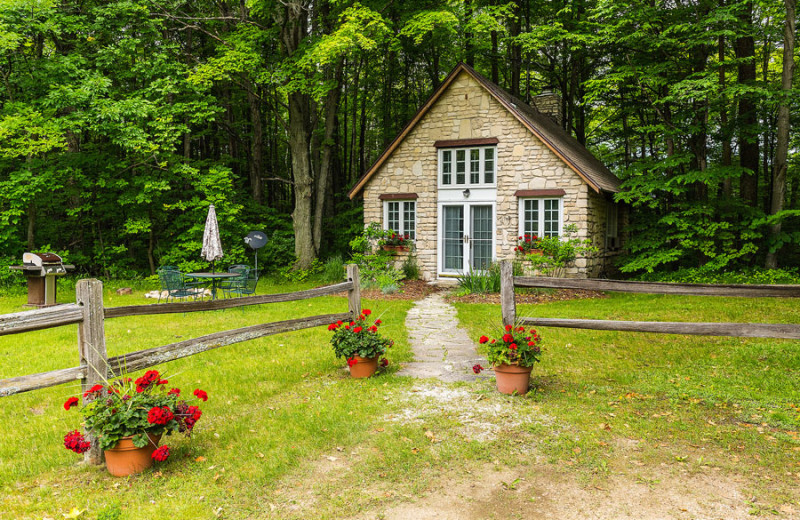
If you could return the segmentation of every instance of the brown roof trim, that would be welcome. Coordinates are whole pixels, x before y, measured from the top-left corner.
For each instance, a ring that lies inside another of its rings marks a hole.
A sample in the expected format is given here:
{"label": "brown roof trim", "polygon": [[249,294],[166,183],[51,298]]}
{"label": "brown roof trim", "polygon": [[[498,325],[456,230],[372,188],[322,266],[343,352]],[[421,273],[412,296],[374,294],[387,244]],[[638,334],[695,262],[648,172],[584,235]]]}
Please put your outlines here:
{"label": "brown roof trim", "polygon": [[439,140],[434,142],[434,148],[451,148],[475,146],[499,144],[499,140],[495,136],[490,138],[477,138],[467,139],[445,140]]}
{"label": "brown roof trim", "polygon": [[563,196],[567,193],[562,189],[540,189],[538,190],[517,190],[514,195],[517,197],[558,197]]}
{"label": "brown roof trim", "polygon": [[379,200],[413,200],[418,198],[417,193],[392,193],[390,194],[382,194],[379,196]]}
{"label": "brown roof trim", "polygon": [[487,90],[492,97],[504,107],[522,124],[538,138],[575,173],[594,190],[600,193],[608,188],[603,188],[573,160],[569,158],[569,151],[565,151],[535,127],[518,107],[514,99],[500,93],[500,88],[479,74],[471,67],[462,62],[455,67],[397,136],[369,169],[358,180],[348,193],[349,198],[353,199],[362,189],[372,176],[383,164],[433,105],[462,71],[467,73]]}
{"label": "brown roof trim", "polygon": [[443,81],[402,130],[389,145],[368,170],[362,175],[348,193],[349,198],[352,199],[358,194],[371,177],[383,164],[410,132],[417,123],[427,112],[445,91],[458,75],[464,69],[465,65],[460,62]]}
{"label": "brown roof trim", "polygon": [[499,95],[495,92],[496,86],[480,75],[470,67],[464,64],[463,69],[469,73],[472,77],[486,88],[498,102],[502,104],[511,113],[527,128],[537,137],[554,153],[563,161],[591,187],[598,193],[602,192],[600,186],[591,179],[550,140],[531,124],[518,108],[516,104],[506,100],[503,96]]}

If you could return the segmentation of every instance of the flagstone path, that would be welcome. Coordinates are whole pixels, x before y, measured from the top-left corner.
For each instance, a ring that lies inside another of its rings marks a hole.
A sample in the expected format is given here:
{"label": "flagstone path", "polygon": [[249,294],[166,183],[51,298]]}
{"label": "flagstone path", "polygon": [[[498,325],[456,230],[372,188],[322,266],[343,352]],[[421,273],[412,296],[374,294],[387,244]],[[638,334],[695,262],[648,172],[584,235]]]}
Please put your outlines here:
{"label": "flagstone path", "polygon": [[423,378],[437,378],[446,382],[463,381],[473,381],[487,376],[474,374],[472,367],[477,363],[487,368],[488,364],[485,358],[478,354],[475,342],[470,339],[466,331],[460,327],[456,315],[456,309],[444,300],[443,293],[438,292],[417,301],[414,307],[407,313],[406,324],[415,361],[405,364],[396,375]]}

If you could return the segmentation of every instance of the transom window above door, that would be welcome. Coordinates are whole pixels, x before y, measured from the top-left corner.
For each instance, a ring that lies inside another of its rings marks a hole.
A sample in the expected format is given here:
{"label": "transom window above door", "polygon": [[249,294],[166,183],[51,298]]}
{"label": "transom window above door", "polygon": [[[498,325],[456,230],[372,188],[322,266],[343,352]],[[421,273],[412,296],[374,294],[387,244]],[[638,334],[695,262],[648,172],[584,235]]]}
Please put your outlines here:
{"label": "transom window above door", "polygon": [[496,146],[478,146],[474,147],[444,148],[438,149],[439,177],[439,185],[444,188],[451,187],[464,188],[462,187],[494,186],[496,182]]}

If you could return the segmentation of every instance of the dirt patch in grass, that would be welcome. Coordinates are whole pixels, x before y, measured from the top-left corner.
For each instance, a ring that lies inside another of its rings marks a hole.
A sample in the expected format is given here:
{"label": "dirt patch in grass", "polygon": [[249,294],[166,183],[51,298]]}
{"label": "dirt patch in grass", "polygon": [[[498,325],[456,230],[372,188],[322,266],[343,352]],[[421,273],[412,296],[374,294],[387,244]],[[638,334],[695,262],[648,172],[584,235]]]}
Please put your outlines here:
{"label": "dirt patch in grass", "polygon": [[[384,480],[384,475],[363,466],[379,454],[374,447],[343,448],[344,453],[332,451],[285,480],[271,499],[270,514],[282,518],[307,518],[317,516],[363,520],[457,520],[518,519],[551,520],[616,519],[623,520],[704,519],[747,520],[758,518],[793,519],[800,515],[798,504],[767,505],[750,495],[751,476],[712,465],[695,466],[670,459],[641,462],[641,441],[619,437],[610,458],[592,469],[569,460],[551,460],[538,443],[549,443],[552,436],[570,434],[534,402],[504,397],[485,392],[491,385],[468,386],[421,382],[389,399],[402,406],[383,417],[387,435],[398,435],[392,425],[426,431],[423,443],[444,453],[463,442],[483,442],[492,455],[483,461],[426,459],[416,477]],[[503,451],[495,454],[492,442],[502,438],[513,439],[513,454]]]}
{"label": "dirt patch in grass", "polygon": [[382,293],[380,289],[362,289],[361,294],[362,298],[380,300],[419,300],[429,295],[446,289],[430,285],[425,280],[406,280],[400,283],[398,292],[387,294]]}
{"label": "dirt patch in grass", "polygon": [[[532,463],[509,468],[486,467],[468,474],[444,475],[437,481],[435,489],[415,500],[398,503],[357,516],[359,520],[382,519],[386,520],[417,519],[461,520],[480,519],[534,519],[551,520],[616,519],[620,520],[709,519],[743,520],[757,518],[757,509],[740,491],[742,479],[725,476],[711,470],[704,473],[686,474],[662,467],[644,468],[640,475],[623,473],[608,477],[599,484],[586,483],[579,480],[572,471],[552,464]],[[770,512],[770,518],[792,518],[790,509]]]}
{"label": "dirt patch in grass", "polygon": [[[597,298],[606,298],[605,294],[597,291],[581,290],[564,289],[560,290],[542,290],[534,292],[518,292],[515,297],[516,304],[536,304],[549,303],[567,300]],[[500,304],[500,294],[472,294],[461,296],[450,294],[445,298],[451,303],[471,303]]]}

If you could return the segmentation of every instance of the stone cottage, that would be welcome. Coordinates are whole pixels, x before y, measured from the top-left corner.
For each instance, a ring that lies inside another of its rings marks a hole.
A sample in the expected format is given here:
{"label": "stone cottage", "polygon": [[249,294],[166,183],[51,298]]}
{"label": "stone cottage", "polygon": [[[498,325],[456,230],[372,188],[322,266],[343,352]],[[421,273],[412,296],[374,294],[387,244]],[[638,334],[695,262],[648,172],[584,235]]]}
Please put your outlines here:
{"label": "stone cottage", "polygon": [[513,257],[519,235],[561,236],[565,225],[576,224],[578,238],[591,240],[602,252],[588,259],[579,259],[567,271],[567,276],[595,276],[608,271],[610,258],[620,249],[618,205],[613,202],[613,194],[619,191],[620,180],[582,145],[561,128],[557,121],[560,104],[551,94],[537,97],[532,107],[518,100],[462,62],[456,67],[348,194],[352,198],[363,195],[365,223],[380,222],[383,228],[409,234],[415,244],[415,253],[421,274],[427,281],[457,276],[467,271],[484,269],[492,261]]}

